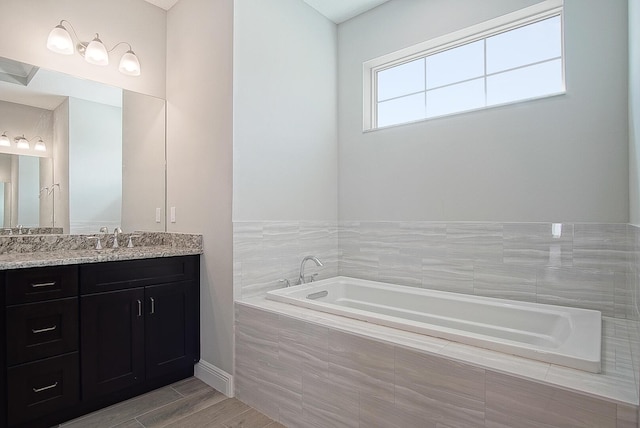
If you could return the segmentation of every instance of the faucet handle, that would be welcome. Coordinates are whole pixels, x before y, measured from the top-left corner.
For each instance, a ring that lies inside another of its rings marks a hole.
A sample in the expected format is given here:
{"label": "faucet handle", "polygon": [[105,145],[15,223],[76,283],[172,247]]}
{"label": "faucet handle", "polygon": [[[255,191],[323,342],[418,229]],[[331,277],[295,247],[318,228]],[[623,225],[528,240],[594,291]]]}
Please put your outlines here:
{"label": "faucet handle", "polygon": [[281,278],[283,279],[279,279],[278,282],[283,283],[286,288],[290,287],[291,285],[289,280],[285,278]]}
{"label": "faucet handle", "polygon": [[97,240],[95,248],[96,250],[100,250],[103,248],[101,242],[101,237],[99,236],[90,236],[86,239],[93,240]]}
{"label": "faucet handle", "polygon": [[108,227],[102,226],[104,227],[101,227],[99,231],[102,233],[108,234],[109,233],[108,231]]}
{"label": "faucet handle", "polygon": [[127,248],[133,248],[134,246],[132,240],[132,238],[137,238],[141,236],[139,235],[129,235],[128,244],[127,243]]}

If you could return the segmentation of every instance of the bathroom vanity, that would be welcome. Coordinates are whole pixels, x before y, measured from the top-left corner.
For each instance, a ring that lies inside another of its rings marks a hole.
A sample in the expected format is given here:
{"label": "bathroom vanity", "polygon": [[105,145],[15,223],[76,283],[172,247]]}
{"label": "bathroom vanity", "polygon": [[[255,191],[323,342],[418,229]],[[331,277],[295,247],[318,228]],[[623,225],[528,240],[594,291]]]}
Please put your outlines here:
{"label": "bathroom vanity", "polygon": [[0,279],[3,289],[0,294],[2,345],[0,356],[0,385],[7,385],[0,389],[0,426],[15,427],[48,427],[193,375],[194,365],[199,359],[199,254],[175,256],[165,252],[162,257],[128,259],[71,264],[63,264],[0,270]]}

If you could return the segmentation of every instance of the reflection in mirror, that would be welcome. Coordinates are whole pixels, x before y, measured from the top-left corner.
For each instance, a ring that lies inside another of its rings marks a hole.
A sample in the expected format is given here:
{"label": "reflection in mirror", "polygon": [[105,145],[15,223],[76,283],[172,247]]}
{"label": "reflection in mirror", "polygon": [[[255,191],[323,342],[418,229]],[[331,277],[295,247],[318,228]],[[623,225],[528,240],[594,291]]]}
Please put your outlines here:
{"label": "reflection in mirror", "polygon": [[52,180],[51,158],[40,158],[32,156],[7,154],[0,154],[0,214],[3,229],[15,228],[19,225],[29,229],[38,228],[52,228],[54,223],[53,212],[53,194],[46,191],[46,187]]}
{"label": "reflection in mirror", "polygon": [[[13,144],[9,147],[0,147],[0,156],[9,156],[3,162],[17,162],[20,177],[0,175],[0,181],[5,183],[0,194],[0,201],[4,201],[1,218],[5,228],[20,224],[26,227],[62,227],[65,233],[97,233],[101,227],[120,227],[124,230],[165,231],[165,104],[164,100],[77,78],[6,59],[0,59],[0,132],[6,132],[11,140],[24,134],[27,139],[42,138],[46,145],[44,152],[27,149],[19,149]],[[161,211],[160,222],[156,221],[157,209]]]}

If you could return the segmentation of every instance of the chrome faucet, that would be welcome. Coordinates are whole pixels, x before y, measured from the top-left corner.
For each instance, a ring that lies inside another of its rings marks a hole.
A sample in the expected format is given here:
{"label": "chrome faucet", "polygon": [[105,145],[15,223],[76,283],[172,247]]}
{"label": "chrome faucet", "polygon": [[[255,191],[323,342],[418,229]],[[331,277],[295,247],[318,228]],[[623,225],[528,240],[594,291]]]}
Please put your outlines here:
{"label": "chrome faucet", "polygon": [[[306,282],[304,274],[305,263],[309,260],[312,260],[316,265],[317,266],[322,268],[323,264],[317,257],[309,255],[309,256],[304,257],[301,263],[298,283],[301,284],[305,284]],[[310,280],[313,281],[313,275]]]}
{"label": "chrome faucet", "polygon": [[122,231],[120,227],[115,227],[113,232],[114,238],[113,244],[112,248],[117,248],[119,247],[118,240],[118,235],[123,232]]}
{"label": "chrome faucet", "polygon": [[23,225],[19,224],[17,226],[18,231],[18,235],[21,235],[23,230]]}

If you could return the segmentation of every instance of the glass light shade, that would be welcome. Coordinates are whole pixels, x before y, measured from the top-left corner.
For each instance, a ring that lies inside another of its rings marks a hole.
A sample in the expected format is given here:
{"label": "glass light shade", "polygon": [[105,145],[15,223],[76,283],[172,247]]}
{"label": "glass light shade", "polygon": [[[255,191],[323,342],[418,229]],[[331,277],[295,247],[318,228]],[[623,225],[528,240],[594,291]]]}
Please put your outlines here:
{"label": "glass light shade", "polygon": [[9,147],[11,146],[11,144],[10,140],[6,134],[7,133],[3,133],[0,137],[0,146]]}
{"label": "glass light shade", "polygon": [[72,55],[74,52],[74,47],[73,42],[69,33],[62,25],[58,25],[51,31],[48,37],[47,44],[47,48],[52,51],[58,53],[68,55]]}
{"label": "glass light shade", "polygon": [[42,139],[40,139],[35,143],[34,148],[37,151],[46,151],[46,146]]}
{"label": "glass light shade", "polygon": [[26,138],[22,137],[18,137],[17,139],[16,137],[16,145],[18,149],[30,149],[30,145],[28,140]]}
{"label": "glass light shade", "polygon": [[138,58],[132,50],[128,50],[122,57],[120,61],[119,67],[119,71],[124,74],[132,76],[139,76],[141,72],[140,69],[140,64]]}
{"label": "glass light shade", "polygon": [[86,61],[92,64],[97,65],[106,66],[109,62],[108,53],[105,46],[97,35],[87,46],[84,55]]}

